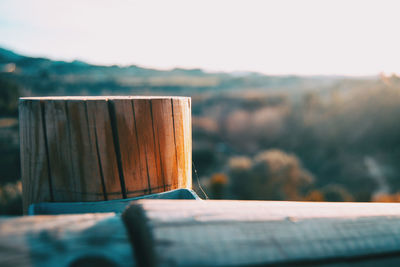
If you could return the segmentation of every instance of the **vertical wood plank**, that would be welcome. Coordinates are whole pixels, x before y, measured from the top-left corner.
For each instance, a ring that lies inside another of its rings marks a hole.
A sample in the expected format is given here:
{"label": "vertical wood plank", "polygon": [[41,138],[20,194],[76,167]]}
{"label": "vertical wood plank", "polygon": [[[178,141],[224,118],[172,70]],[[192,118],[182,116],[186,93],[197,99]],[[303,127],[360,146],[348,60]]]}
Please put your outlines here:
{"label": "vertical wood plank", "polygon": [[101,172],[104,182],[106,200],[117,199],[122,198],[122,192],[117,163],[117,158],[113,136],[110,116],[107,101],[97,100],[87,100],[87,107],[90,126],[93,130],[95,134],[96,152],[98,156],[98,160],[101,167]]}
{"label": "vertical wood plank", "polygon": [[147,170],[141,161],[145,164],[144,157],[142,159],[140,148],[139,148],[137,132],[132,102],[119,99],[112,100],[112,104],[113,102],[116,118],[116,122],[118,129],[118,134],[122,165],[122,170],[124,175],[127,197],[133,197],[142,195],[148,193],[149,189],[148,188]]}
{"label": "vertical wood plank", "polygon": [[140,154],[141,160],[144,164],[147,171],[147,175],[149,186],[149,193],[153,193],[162,192],[164,187],[163,181],[160,172],[160,166],[159,159],[156,155],[156,151],[153,127],[153,123],[151,111],[151,107],[150,100],[146,99],[134,99],[133,101],[134,113],[139,144]]}
{"label": "vertical wood plank", "polygon": [[174,135],[174,130],[172,108],[171,99],[153,99],[152,103],[153,121],[155,133],[155,140],[157,140],[156,146],[159,152],[161,167],[161,173],[164,179],[165,186],[165,190],[170,190],[179,188],[178,187],[177,181],[176,177],[178,177],[177,159],[175,146]]}
{"label": "vertical wood plank", "polygon": [[187,179],[182,179],[185,183],[182,187],[188,188],[192,188],[192,132],[191,111],[191,98],[186,98],[182,100],[185,102],[184,119],[183,118],[184,129],[184,137],[185,149],[184,158],[186,161],[186,169]]}
{"label": "vertical wood plank", "polygon": [[89,129],[87,120],[85,103],[82,101],[70,101],[57,100],[44,102],[45,106],[46,130],[48,140],[49,158],[54,197],[54,201],[89,201],[104,200],[104,194],[102,184],[100,178],[99,166],[96,159],[95,148],[93,141],[93,135]]}
{"label": "vertical wood plank", "polygon": [[66,105],[67,117],[69,121],[69,134],[71,147],[65,147],[64,150],[71,149],[71,156],[76,176],[68,178],[75,180],[75,189],[77,201],[96,201],[105,199],[102,178],[100,174],[99,163],[97,159],[95,139],[93,131],[89,130],[88,115],[89,111],[86,105],[86,101],[66,101]]}
{"label": "vertical wood plank", "polygon": [[51,181],[50,178],[48,160],[46,148],[46,138],[44,130],[44,123],[42,114],[41,103],[38,101],[33,102],[29,101],[20,100],[19,105],[20,149],[22,186],[23,192],[23,206],[24,214],[26,214],[30,203],[47,202],[52,201]]}
{"label": "vertical wood plank", "polygon": [[49,158],[49,163],[51,167],[52,189],[54,197],[53,201],[63,201],[70,200],[74,201],[80,198],[76,193],[77,186],[74,178],[78,176],[77,171],[76,164],[71,153],[72,139],[70,135],[69,122],[67,111],[66,102],[61,100],[52,100],[43,102],[45,111],[44,115],[46,128],[47,139]]}
{"label": "vertical wood plank", "polygon": [[[188,103],[185,99],[172,99],[173,108],[173,112],[175,135],[175,144],[177,153],[178,179],[178,188],[191,188],[191,127],[188,122],[183,121],[189,117],[190,117],[190,109]],[[189,155],[185,154],[190,151]]]}

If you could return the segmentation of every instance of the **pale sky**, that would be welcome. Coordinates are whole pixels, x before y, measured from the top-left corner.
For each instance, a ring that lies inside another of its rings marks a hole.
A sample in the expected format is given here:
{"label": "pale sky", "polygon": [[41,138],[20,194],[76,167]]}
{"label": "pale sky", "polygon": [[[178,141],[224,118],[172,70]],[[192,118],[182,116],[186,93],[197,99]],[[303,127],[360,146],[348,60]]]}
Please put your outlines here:
{"label": "pale sky", "polygon": [[400,1],[370,1],[286,0],[266,1],[244,0],[240,1],[226,0],[202,0],[196,1],[184,0],[162,1],[146,0],[140,1],[118,0],[0,0],[0,46],[26,55],[47,57],[60,60],[81,60],[96,64],[116,64],[123,65],[136,64],[141,66],[165,69],[177,67],[190,68],[200,68],[210,71],[256,71],[268,74],[302,74],[371,75],[381,73],[400,73]]}

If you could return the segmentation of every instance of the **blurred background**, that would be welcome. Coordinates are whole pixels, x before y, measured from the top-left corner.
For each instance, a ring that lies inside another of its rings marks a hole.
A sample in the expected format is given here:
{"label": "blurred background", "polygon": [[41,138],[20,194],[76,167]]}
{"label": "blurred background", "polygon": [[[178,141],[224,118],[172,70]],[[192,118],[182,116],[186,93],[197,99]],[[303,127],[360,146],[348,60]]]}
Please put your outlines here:
{"label": "blurred background", "polygon": [[274,200],[337,201],[400,201],[400,38],[398,34],[400,4],[395,1],[132,1],[125,0],[100,1],[0,0],[0,214],[22,214],[18,126],[18,97],[53,95],[183,95],[192,97],[193,145],[193,159],[197,174],[193,174],[194,190],[204,197],[197,185],[201,184],[210,198]]}

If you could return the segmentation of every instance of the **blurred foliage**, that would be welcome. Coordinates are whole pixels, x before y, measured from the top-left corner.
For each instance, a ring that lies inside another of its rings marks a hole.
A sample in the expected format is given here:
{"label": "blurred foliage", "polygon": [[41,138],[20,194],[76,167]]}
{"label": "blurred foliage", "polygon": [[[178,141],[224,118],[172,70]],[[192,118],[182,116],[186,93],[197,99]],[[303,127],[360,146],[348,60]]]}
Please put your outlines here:
{"label": "blurred foliage", "polygon": [[313,190],[311,191],[305,196],[303,200],[308,201],[325,201],[325,198],[322,192],[318,190]]}
{"label": "blurred foliage", "polygon": [[319,76],[304,77],[288,76],[270,76],[254,73],[231,74],[227,73],[209,73],[196,69],[192,70],[178,69],[167,71],[147,69],[136,66],[95,66],[77,61],[72,62],[52,61],[47,59],[23,57],[0,48],[0,167],[1,213],[19,213],[21,209],[17,194],[3,192],[15,192],[12,185],[20,179],[17,113],[17,96],[64,95],[192,95],[193,159],[202,183],[211,198],[329,201],[398,201],[400,189],[400,122],[400,78],[395,75],[384,75],[359,78]]}
{"label": "blurred foliage", "polygon": [[13,117],[17,116],[18,108],[18,98],[20,95],[20,89],[18,85],[11,79],[7,78],[7,76],[0,73],[0,115],[3,116],[13,116]]}
{"label": "blurred foliage", "polygon": [[1,187],[0,188],[0,214],[17,215],[23,214],[22,213],[22,186],[21,181],[19,181],[15,183],[10,183],[6,184]]}
{"label": "blurred foliage", "polygon": [[354,201],[354,199],[350,193],[343,187],[339,185],[330,184],[322,188],[321,192],[325,201],[332,202],[347,202]]}
{"label": "blurred foliage", "polygon": [[297,157],[278,150],[268,150],[259,153],[253,159],[245,158],[232,158],[230,162],[230,170],[229,175],[231,179],[232,187],[232,192],[235,198],[242,199],[253,199],[262,200],[266,199],[281,200],[301,200],[304,194],[303,189],[312,183],[313,179],[309,172],[303,169]]}
{"label": "blurred foliage", "polygon": [[[239,94],[235,93],[204,97],[196,103],[199,116],[205,117],[219,127],[211,131],[194,120],[193,130],[207,132],[207,135],[199,135],[195,141],[206,145],[201,145],[219,157],[219,169],[210,164],[210,170],[202,175],[211,177],[212,173],[224,171],[230,177],[231,191],[225,196],[229,198],[262,199],[285,199],[337,201],[375,201],[374,195],[382,191],[390,195],[400,190],[400,167],[397,162],[400,157],[400,125],[398,121],[400,114],[400,80],[398,76],[382,76],[378,79],[373,79],[365,81],[343,80],[329,90],[311,90],[302,94],[301,98],[295,98],[290,94],[286,94],[244,90]],[[256,168],[255,164],[257,156],[262,151],[274,149],[293,156],[284,157],[290,165],[279,172],[274,173],[267,167],[274,163],[270,160],[259,161],[265,163]],[[313,177],[313,182],[303,189],[299,179],[293,179],[288,169],[296,169],[299,165],[301,169],[292,173],[308,173],[303,177]],[[216,148],[222,144],[226,148],[222,154]],[[285,178],[292,187],[284,186]],[[284,178],[279,178],[280,173],[284,173]],[[281,184],[273,183],[278,179]],[[242,185],[239,177],[243,177]]]}
{"label": "blurred foliage", "polygon": [[210,187],[211,191],[211,197],[214,199],[222,199],[224,198],[226,194],[225,189],[226,191],[226,186],[228,182],[228,178],[225,174],[221,173],[215,173],[217,174],[213,174],[211,178],[211,183]]}
{"label": "blurred foliage", "polygon": [[400,202],[400,192],[396,192],[398,193],[390,194],[382,194],[375,197],[374,197],[373,201],[378,202]]}

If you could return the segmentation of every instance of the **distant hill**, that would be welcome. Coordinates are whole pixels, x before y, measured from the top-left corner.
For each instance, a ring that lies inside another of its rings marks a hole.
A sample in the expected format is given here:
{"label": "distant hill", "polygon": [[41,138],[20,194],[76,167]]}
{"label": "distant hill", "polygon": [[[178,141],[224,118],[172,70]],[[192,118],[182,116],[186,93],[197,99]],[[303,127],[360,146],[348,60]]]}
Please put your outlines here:
{"label": "distant hill", "polygon": [[4,49],[0,47],[0,63],[3,63],[14,62],[19,60],[24,57],[22,56],[17,54],[9,50]]}
{"label": "distant hill", "polygon": [[218,93],[226,91],[249,90],[261,90],[276,91],[293,94],[309,90],[319,90],[327,88],[344,79],[343,77],[318,76],[307,77],[295,76],[270,76],[252,72],[212,73],[197,69],[184,69],[178,68],[170,70],[160,70],[145,68],[134,65],[122,67],[117,65],[109,66],[92,65],[81,61],[54,61],[49,59],[24,56],[5,49],[0,48],[0,70],[2,76],[12,80],[24,90],[24,95],[72,95],[121,94],[162,94],[191,95],[206,92]]}

